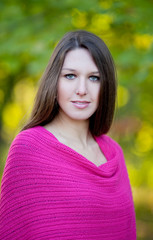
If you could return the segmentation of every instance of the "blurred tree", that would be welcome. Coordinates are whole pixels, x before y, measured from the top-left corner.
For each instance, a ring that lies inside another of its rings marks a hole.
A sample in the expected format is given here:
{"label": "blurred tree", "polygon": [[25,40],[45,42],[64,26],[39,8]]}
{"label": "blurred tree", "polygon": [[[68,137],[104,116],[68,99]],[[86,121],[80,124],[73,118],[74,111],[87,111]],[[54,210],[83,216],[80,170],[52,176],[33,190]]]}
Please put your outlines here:
{"label": "blurred tree", "polygon": [[[89,1],[73,0],[28,0],[25,2],[18,0],[0,0],[0,7],[1,10],[0,15],[0,151],[1,155],[0,168],[0,173],[2,173],[9,145],[15,135],[26,120],[31,109],[36,89],[37,83],[42,74],[49,59],[52,51],[59,39],[69,30],[82,29],[89,30],[103,38],[110,49],[115,60],[119,80],[118,97],[115,120],[110,134],[122,145],[125,154],[131,182],[132,183],[137,212],[138,232],[139,239],[152,239],[153,234],[151,226],[153,222],[153,210],[151,202],[153,202],[153,195],[150,191],[153,189],[153,164],[152,160],[153,148],[153,115],[152,111],[153,93],[153,83],[152,79],[153,71],[153,35],[152,28],[153,16],[152,12],[153,6],[153,2],[150,0],[145,1],[141,0],[87,0]],[[141,201],[142,197],[145,201]]]}

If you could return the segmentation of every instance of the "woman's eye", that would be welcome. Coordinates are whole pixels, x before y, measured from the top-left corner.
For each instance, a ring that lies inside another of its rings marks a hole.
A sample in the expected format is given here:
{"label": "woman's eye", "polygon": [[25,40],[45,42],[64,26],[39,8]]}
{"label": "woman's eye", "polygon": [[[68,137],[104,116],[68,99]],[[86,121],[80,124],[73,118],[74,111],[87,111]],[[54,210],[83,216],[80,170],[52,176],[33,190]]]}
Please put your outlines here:
{"label": "woman's eye", "polygon": [[65,76],[66,78],[71,80],[75,78],[75,75],[73,74],[66,74]]}
{"label": "woman's eye", "polygon": [[88,78],[92,81],[99,81],[100,79],[100,77],[98,76],[91,76]]}

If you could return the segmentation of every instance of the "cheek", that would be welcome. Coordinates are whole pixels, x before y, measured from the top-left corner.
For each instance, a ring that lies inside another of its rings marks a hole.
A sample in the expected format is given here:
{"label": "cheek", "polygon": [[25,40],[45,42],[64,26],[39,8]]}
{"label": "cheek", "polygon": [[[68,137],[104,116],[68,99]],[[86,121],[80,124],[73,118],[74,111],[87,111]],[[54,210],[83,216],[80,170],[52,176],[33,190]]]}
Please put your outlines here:
{"label": "cheek", "polygon": [[59,82],[57,90],[58,99],[62,99],[61,98],[65,99],[69,99],[74,93],[74,87],[75,89],[73,82],[68,82],[64,80],[61,79]]}
{"label": "cheek", "polygon": [[99,86],[96,86],[93,88],[92,89],[93,98],[98,102],[99,102],[100,90],[100,84],[97,85]]}
{"label": "cheek", "polygon": [[60,97],[61,99],[65,91],[65,87],[62,80],[60,78],[58,84],[57,88],[57,92],[58,100]]}
{"label": "cheek", "polygon": [[58,103],[60,100],[60,102],[65,100],[69,97],[70,93],[70,89],[69,88],[63,81],[59,81],[58,87],[57,90],[57,97]]}

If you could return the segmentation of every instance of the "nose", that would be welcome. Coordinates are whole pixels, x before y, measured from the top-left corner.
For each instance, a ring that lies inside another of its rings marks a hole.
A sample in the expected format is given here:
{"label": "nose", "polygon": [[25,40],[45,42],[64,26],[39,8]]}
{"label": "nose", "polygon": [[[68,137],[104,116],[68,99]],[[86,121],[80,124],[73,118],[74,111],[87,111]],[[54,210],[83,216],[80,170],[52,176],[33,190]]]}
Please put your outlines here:
{"label": "nose", "polygon": [[84,79],[78,79],[78,82],[76,88],[76,94],[82,96],[87,94],[87,87],[86,80]]}

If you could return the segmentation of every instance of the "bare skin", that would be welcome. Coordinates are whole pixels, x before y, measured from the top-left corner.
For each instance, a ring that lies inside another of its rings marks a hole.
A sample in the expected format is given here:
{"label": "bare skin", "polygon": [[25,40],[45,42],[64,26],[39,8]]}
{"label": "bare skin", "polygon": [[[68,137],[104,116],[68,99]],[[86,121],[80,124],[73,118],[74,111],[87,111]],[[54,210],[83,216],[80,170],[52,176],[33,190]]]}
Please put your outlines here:
{"label": "bare skin", "polygon": [[90,54],[86,49],[79,48],[68,52],[65,59],[58,82],[57,97],[58,102],[59,106],[59,112],[53,121],[45,126],[44,127],[54,135],[59,141],[77,152],[93,163],[98,166],[107,162],[107,161],[99,146],[91,134],[89,130],[89,120],[96,110],[98,106],[99,102],[100,81],[99,80],[99,71]]}
{"label": "bare skin", "polygon": [[50,131],[59,141],[77,152],[83,156],[97,166],[99,166],[107,162],[107,161],[99,146],[88,130],[88,122],[86,126],[86,128],[84,123],[78,123],[78,127],[76,123],[75,122],[75,126],[71,121],[71,123],[60,119],[60,121],[57,117],[56,120],[52,121],[51,123],[44,126],[46,130]]}

